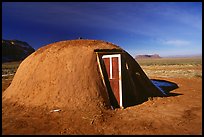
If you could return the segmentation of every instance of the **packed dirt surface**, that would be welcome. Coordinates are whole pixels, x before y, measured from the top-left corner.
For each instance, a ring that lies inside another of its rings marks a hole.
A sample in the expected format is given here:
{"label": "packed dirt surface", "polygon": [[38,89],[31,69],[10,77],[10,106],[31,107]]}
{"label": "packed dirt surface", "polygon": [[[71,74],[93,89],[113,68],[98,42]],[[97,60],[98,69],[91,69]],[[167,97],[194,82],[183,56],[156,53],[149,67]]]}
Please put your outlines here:
{"label": "packed dirt surface", "polygon": [[[33,108],[28,108],[21,106],[17,106],[13,107],[10,103],[3,102],[2,111],[2,131],[4,135],[7,134],[134,134],[138,135],[143,134],[158,135],[156,134],[183,135],[194,135],[202,135],[202,78],[156,78],[176,83],[180,87],[170,92],[172,96],[166,97],[155,97],[139,105],[134,106],[123,109],[109,110],[99,113],[99,115],[91,115],[91,112],[75,111],[63,109],[59,111],[52,111],[48,109],[43,109],[39,107]],[[90,115],[86,114],[90,113]]]}

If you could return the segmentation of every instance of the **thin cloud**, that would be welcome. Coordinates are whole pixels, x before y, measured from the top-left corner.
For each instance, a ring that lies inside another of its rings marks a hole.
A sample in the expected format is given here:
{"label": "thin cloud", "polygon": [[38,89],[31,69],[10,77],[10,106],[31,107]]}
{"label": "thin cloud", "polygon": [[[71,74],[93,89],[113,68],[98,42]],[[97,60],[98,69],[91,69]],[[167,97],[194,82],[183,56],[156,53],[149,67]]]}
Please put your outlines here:
{"label": "thin cloud", "polygon": [[[201,1],[200,3],[187,2],[185,3],[179,2],[181,3],[175,2],[169,2],[165,4],[155,4],[149,5],[153,11],[154,8],[155,14],[156,14],[162,18],[168,19],[172,21],[187,25],[194,28],[201,30],[202,28],[202,12],[199,11],[202,11],[202,5]],[[155,12],[157,11],[161,10],[164,12]],[[188,8],[188,10],[185,9]]]}
{"label": "thin cloud", "polygon": [[186,40],[180,40],[176,39],[178,40],[168,40],[161,42],[165,45],[178,46],[186,46],[190,45],[191,42]]}
{"label": "thin cloud", "polygon": [[[116,43],[126,49],[132,48],[136,50],[141,49],[141,53],[163,50],[166,52],[173,46],[177,50],[182,50],[186,46],[194,52],[195,47],[201,49],[202,47],[202,3],[192,3],[148,2],[149,3],[141,2],[126,3],[114,2],[107,3],[105,2],[79,2],[81,3],[70,2],[60,3],[62,2],[48,3],[44,2],[40,3],[21,2],[17,3],[11,2],[9,3],[3,3],[2,9],[3,13],[2,15],[3,33],[4,37],[10,37],[15,34],[25,40],[33,39],[34,42],[39,43],[43,37],[47,44],[53,39],[63,39],[72,38],[79,35],[86,36],[87,38],[102,39]],[[18,32],[18,34],[12,33],[14,32]],[[36,43],[36,47],[40,45]],[[33,36],[35,36],[35,40]]]}
{"label": "thin cloud", "polygon": [[[84,26],[116,29],[137,34],[152,36],[158,35],[159,36],[167,35],[171,33],[172,29],[168,29],[160,22],[165,18],[171,19],[175,22],[179,21],[186,24],[191,24],[194,26],[201,26],[201,20],[200,16],[195,16],[194,12],[190,12],[183,10],[179,4],[179,6],[174,3],[144,3],[140,2],[134,3],[105,3],[67,3],[25,3],[9,5],[8,12],[10,12],[11,17],[16,17],[21,20],[26,20],[42,24],[65,27],[69,25],[78,24],[81,26]],[[168,27],[176,27],[169,24],[168,23]],[[122,16],[123,20],[120,20]]]}

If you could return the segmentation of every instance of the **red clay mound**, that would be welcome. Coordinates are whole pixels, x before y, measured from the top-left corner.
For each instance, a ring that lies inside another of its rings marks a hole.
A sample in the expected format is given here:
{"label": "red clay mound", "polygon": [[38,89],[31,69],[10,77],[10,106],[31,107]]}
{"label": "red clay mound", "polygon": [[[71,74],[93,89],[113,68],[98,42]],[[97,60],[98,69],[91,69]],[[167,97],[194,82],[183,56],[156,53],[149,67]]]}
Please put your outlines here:
{"label": "red clay mound", "polygon": [[112,104],[109,90],[108,91],[101,76],[100,70],[97,61],[97,57],[95,51],[112,50],[120,50],[122,55],[122,61],[123,89],[123,98],[127,100],[124,105],[128,106],[136,104],[136,102],[147,97],[143,94],[147,91],[155,91],[151,93],[159,93],[158,89],[156,89],[139,66],[130,55],[116,45],[107,42],[96,40],[71,40],[67,41],[63,41],[51,44],[48,45],[39,49],[24,60],[20,65],[11,84],[3,94],[3,101],[15,103],[29,107],[34,107],[41,106],[49,109],[64,108],[71,110],[75,109],[80,110],[96,110],[106,108],[110,108]]}
{"label": "red clay mound", "polygon": [[33,106],[42,106],[51,109],[66,107],[68,109],[94,109],[107,107],[109,101],[104,99],[108,98],[104,88],[100,73],[98,67],[96,55],[94,52],[94,49],[101,49],[105,48],[112,49],[121,49],[117,46],[103,41],[89,40],[72,40],[68,41],[63,41],[51,44],[48,45],[39,49],[23,61],[20,65],[11,84],[8,88],[3,94],[3,100],[20,103],[18,104],[23,105],[30,107]]}

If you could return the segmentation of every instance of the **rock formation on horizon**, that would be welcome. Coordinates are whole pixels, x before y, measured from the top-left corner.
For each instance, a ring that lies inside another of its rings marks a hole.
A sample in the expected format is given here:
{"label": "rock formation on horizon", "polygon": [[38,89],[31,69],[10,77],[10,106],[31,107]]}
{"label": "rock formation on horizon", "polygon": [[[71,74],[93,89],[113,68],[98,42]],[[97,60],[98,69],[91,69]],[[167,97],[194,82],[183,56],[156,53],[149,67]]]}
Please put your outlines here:
{"label": "rock formation on horizon", "polygon": [[18,40],[4,40],[3,38],[2,43],[2,63],[7,62],[15,61],[19,61],[24,59],[28,56],[35,51],[35,49],[31,47],[28,43]]}
{"label": "rock formation on horizon", "polygon": [[160,54],[155,54],[151,55],[145,54],[147,55],[138,55],[134,58],[136,59],[140,59],[153,58],[162,58],[158,55]]}

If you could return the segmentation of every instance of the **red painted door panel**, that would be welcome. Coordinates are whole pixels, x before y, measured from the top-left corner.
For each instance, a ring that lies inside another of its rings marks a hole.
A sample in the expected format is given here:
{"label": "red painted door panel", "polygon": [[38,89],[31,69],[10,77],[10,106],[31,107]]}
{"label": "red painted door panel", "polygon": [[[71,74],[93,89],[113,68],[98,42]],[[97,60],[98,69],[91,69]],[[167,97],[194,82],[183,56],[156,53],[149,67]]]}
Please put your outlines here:
{"label": "red painted door panel", "polygon": [[103,58],[105,66],[106,66],[106,71],[107,71],[110,83],[110,85],[117,101],[118,103],[119,104],[120,104],[120,100],[119,85],[119,63],[118,65],[119,61],[118,63],[119,58],[117,57],[108,57],[110,58],[106,57],[108,58]]}
{"label": "red painted door panel", "polygon": [[110,58],[103,58],[103,59],[106,69],[109,79],[110,77]]}

